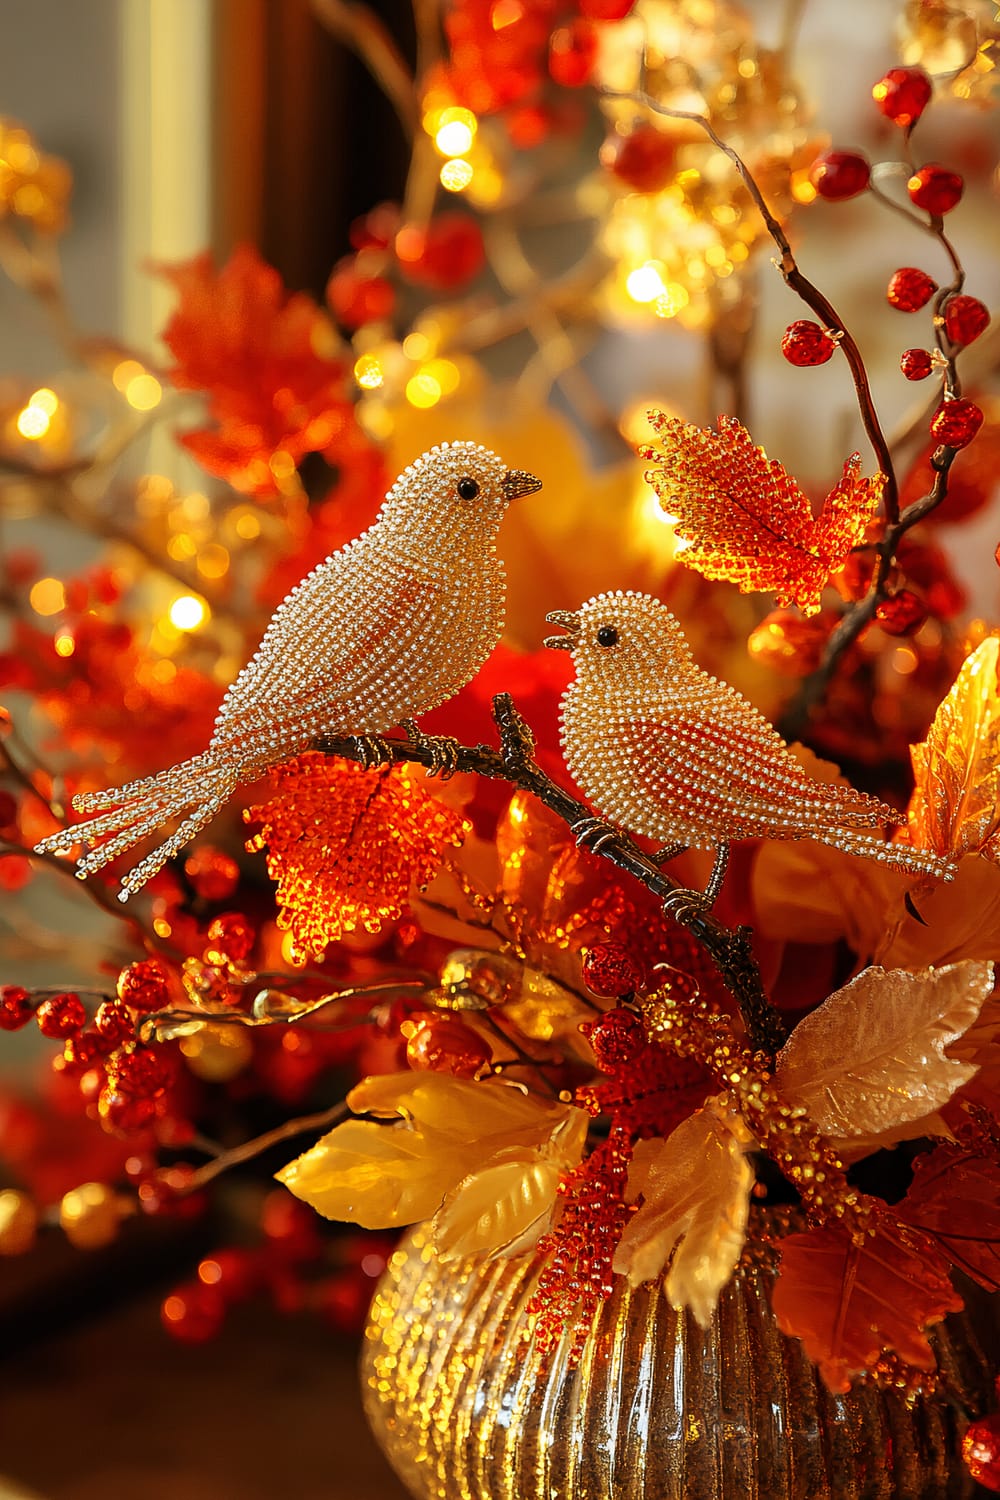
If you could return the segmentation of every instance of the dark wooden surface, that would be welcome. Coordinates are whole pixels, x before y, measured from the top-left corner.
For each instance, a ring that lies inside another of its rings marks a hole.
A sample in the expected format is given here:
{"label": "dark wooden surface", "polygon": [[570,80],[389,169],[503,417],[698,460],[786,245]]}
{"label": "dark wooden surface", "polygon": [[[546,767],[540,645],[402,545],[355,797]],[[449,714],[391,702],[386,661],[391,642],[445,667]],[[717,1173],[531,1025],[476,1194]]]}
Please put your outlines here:
{"label": "dark wooden surface", "polygon": [[262,1306],[236,1310],[217,1341],[199,1347],[179,1346],[159,1330],[157,1300],[146,1294],[88,1322],[78,1323],[0,1361],[0,1500],[21,1500],[21,1486],[39,1500],[404,1500],[405,1494],[376,1448],[365,1423],[359,1400],[355,1350],[316,1321],[303,1317],[283,1318]]}

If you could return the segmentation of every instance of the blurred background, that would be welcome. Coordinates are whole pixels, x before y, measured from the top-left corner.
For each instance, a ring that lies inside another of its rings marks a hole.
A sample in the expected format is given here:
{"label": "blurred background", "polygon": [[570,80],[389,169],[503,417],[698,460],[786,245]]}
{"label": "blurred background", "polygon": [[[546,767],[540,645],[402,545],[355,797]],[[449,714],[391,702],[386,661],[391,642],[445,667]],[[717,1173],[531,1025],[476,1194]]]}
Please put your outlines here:
{"label": "blurred background", "polygon": [[[252,605],[240,606],[239,536],[252,541],[245,568],[292,582],[313,560],[288,537],[362,461],[349,450],[308,452],[296,484],[263,503],[229,474],[206,473],[171,431],[191,422],[191,406],[171,405],[162,334],[177,306],[178,285],[152,270],[210,252],[217,267],[251,244],[285,284],[330,311],[364,439],[384,453],[389,474],[441,438],[507,436],[510,462],[547,469],[542,517],[511,523],[512,644],[536,649],[543,610],[573,605],[606,574],[608,545],[620,545],[635,587],[665,576],[674,550],[631,451],[650,401],[700,423],[737,408],[758,442],[820,497],[864,435],[841,361],[804,372],[780,357],[781,333],[803,310],[772,268],[770,242],[724,234],[727,186],[681,136],[681,167],[701,173],[718,238],[704,238],[690,196],[673,228],[612,164],[635,113],[566,83],[550,111],[482,110],[477,143],[451,155],[438,144],[447,88],[415,105],[400,87],[438,26],[436,0],[373,0],[369,7],[304,0],[6,0],[0,61],[0,114],[72,173],[71,223],[60,234],[61,291],[51,296],[42,244],[26,261],[8,234],[0,285],[0,417],[10,438],[0,492],[0,550],[41,559],[25,589],[95,564],[124,526],[125,572],[160,539],[156,475],[188,519],[172,527],[170,556],[188,585],[146,587],[147,638],[162,659],[199,669],[210,693],[222,690],[275,601],[253,576]],[[0,1496],[36,1495],[45,1500],[241,1500],[393,1497],[402,1493],[366,1435],[355,1389],[352,1339],[326,1322],[253,1303],[197,1349],[159,1333],[156,1305],[178,1267],[211,1245],[202,1227],[183,1223],[86,1261],[50,1244],[26,1262],[0,1259],[0,1340],[8,1346],[0,1411]],[[966,197],[948,220],[974,294],[993,307],[1000,289],[993,6],[931,7],[888,0],[730,5],[641,0],[642,24],[699,81],[765,176],[773,167],[801,267],[831,298],[863,347],[883,421],[908,466],[924,445],[931,396],[900,377],[899,351],[913,335],[884,297],[887,277],[901,263],[947,274],[941,251],[868,195],[847,203],[817,201],[808,166],[828,144],[895,161],[899,131],[871,106],[871,84],[904,56],[952,78],[981,37],[983,66],[965,92],[944,86],[920,138],[920,159],[944,162],[967,177]],[[117,919],[46,881],[4,890],[5,983],[82,984],[85,970],[126,961]],[[425,218],[434,195],[486,225],[484,269],[467,299],[456,247],[442,280],[402,279],[388,320],[344,309],[358,294],[356,253],[378,241],[372,210],[404,202],[404,221]],[[997,619],[996,510],[986,503],[935,528],[973,615]],[[88,530],[34,472],[94,451],[127,422],[112,463],[82,477],[78,498],[101,523]],[[0,1071],[20,1087],[48,1046],[31,1030],[0,1048]],[[989,394],[998,356],[995,327],[967,353],[967,385]],[[617,46],[605,37],[601,78],[634,88],[635,31]],[[763,690],[734,644],[754,622],[749,609],[715,634],[747,691]],[[518,0],[442,7],[482,14],[495,32],[524,18]],[[41,737],[24,683],[6,680],[16,721],[31,741]],[[175,607],[186,598],[226,605],[200,636]],[[606,509],[600,527],[574,532],[573,501],[584,493]],[[726,72],[732,36],[759,58],[748,73]],[[31,595],[34,622],[63,617],[44,592]],[[42,411],[46,441],[24,432],[23,412]],[[22,653],[10,609],[0,652]],[[535,299],[538,315],[506,321],[503,309]],[[892,164],[878,181],[896,195],[907,173]],[[545,5],[546,36],[575,6]],[[469,180],[445,182],[448,162],[468,162]],[[7,1108],[2,1129],[29,1131],[25,1116]],[[37,401],[55,391],[59,420]]]}

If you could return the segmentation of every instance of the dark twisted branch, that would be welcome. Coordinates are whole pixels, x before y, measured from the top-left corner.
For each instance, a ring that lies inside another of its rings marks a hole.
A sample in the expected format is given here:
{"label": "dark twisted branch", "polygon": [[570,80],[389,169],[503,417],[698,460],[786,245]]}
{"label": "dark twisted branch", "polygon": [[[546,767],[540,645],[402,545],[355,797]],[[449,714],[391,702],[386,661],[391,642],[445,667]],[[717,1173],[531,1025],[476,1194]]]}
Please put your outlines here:
{"label": "dark twisted branch", "polygon": [[[692,907],[677,909],[675,917],[705,950],[738,1005],[753,1048],[773,1055],[787,1036],[782,1021],[768,1001],[751,947],[749,927],[728,928],[709,912]],[[499,751],[482,744],[473,747],[461,745],[454,747],[455,769],[504,781],[530,793],[570,827],[593,815],[590,808],[552,781],[534,760],[534,741],[531,730],[514,705],[511,695],[504,693],[494,697],[493,710],[500,737]],[[601,842],[598,853],[665,901],[683,889],[657,866],[625,832]],[[401,739],[384,741],[392,764],[413,762],[435,770],[439,763],[435,745]],[[316,741],[316,749],[352,760],[364,760],[364,749],[352,738],[323,737]]]}
{"label": "dark twisted branch", "polygon": [[[800,691],[784,714],[780,729],[787,738],[798,738],[827,689],[844,654],[874,620],[878,606],[889,597],[896,549],[905,533],[942,503],[947,493],[949,473],[959,450],[942,446],[934,452],[935,481],[929,491],[900,514],[898,484],[891,452],[877,413],[863,356],[832,303],[800,270],[783,227],[770,208],[749,167],[736,150],[719,135],[704,114],[664,106],[642,89],[630,91],[601,90],[604,97],[632,101],[663,117],[693,123],[733,163],[781,257],[775,263],[787,285],[835,332],[849,365],[862,421],[885,481],[883,500],[886,523],[884,534],[874,546],[875,566],[868,593],[846,611],[828,639],[820,666],[803,681]],[[940,314],[946,300],[964,285],[964,268],[937,215],[926,222],[873,186],[875,198],[936,238],[950,261],[953,281],[939,290],[934,305],[936,343],[945,357],[945,396],[956,397],[961,391],[953,351],[944,345]]]}

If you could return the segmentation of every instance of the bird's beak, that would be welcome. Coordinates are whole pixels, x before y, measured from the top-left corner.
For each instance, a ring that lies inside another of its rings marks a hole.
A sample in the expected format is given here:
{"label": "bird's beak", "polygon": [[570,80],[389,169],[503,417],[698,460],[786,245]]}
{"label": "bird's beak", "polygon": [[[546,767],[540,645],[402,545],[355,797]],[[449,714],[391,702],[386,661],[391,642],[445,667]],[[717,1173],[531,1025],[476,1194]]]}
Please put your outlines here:
{"label": "bird's beak", "polygon": [[543,645],[553,649],[566,650],[572,652],[576,645],[576,638],[581,627],[580,615],[576,612],[556,610],[548,613],[545,618],[548,623],[560,626],[567,631],[568,635],[549,636],[544,638]]}
{"label": "bird's beak", "polygon": [[513,469],[506,472],[502,481],[502,489],[505,497],[508,502],[536,492],[542,487],[542,481],[526,471]]}

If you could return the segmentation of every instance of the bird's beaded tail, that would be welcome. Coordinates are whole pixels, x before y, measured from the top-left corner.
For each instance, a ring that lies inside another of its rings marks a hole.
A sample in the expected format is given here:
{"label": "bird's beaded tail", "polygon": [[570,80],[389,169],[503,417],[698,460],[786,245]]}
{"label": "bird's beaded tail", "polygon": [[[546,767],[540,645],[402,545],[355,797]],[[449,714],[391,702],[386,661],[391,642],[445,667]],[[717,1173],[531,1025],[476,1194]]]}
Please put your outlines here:
{"label": "bird's beaded tail", "polygon": [[122,903],[138,891],[217,814],[242,779],[233,763],[219,764],[208,751],[157,775],[118,787],[79,795],[72,800],[75,811],[97,813],[86,821],[51,834],[36,845],[36,852],[50,854],[67,852],[80,843],[92,847],[77,860],[76,874],[81,880],[98,871],[167,822],[182,818],[176,830],[124,875],[118,895]]}
{"label": "bird's beaded tail", "polygon": [[880,836],[850,829],[840,829],[810,835],[847,853],[879,862],[888,868],[914,875],[922,875],[945,881],[954,879],[957,867],[954,861],[932,850],[917,847],[904,843],[889,843]]}

